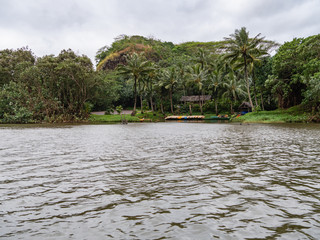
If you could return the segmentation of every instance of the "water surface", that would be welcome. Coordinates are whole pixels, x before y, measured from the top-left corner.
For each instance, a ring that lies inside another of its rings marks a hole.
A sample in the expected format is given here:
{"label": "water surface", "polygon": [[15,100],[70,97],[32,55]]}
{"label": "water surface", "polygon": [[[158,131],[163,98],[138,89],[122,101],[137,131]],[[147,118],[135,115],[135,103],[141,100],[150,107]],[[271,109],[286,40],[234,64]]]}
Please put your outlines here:
{"label": "water surface", "polygon": [[52,127],[0,127],[0,239],[318,239],[320,234],[320,183],[319,179],[320,151],[320,126],[299,124],[259,125],[179,123],[137,123],[125,125],[84,125]]}

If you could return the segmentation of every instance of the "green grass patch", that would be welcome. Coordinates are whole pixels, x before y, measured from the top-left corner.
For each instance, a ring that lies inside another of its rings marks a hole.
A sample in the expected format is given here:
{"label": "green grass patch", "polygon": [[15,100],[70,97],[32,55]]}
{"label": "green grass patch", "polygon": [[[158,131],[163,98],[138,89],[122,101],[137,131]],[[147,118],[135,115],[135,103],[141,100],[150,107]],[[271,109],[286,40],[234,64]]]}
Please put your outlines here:
{"label": "green grass patch", "polygon": [[[124,119],[128,121],[129,122],[143,122],[141,121],[148,122],[153,122],[164,121],[164,117],[162,114],[149,112],[144,112],[146,113],[137,113],[136,116],[132,116],[129,114],[122,115],[122,119]],[[121,122],[121,115],[118,114],[114,115],[97,115],[91,114],[89,120],[91,122]]]}
{"label": "green grass patch", "polygon": [[289,122],[296,123],[307,122],[310,116],[309,113],[304,112],[304,109],[300,106],[296,106],[285,110],[280,110],[280,109],[272,111],[261,111],[248,113],[238,118],[233,119],[234,122],[245,122],[266,123],[291,123]]}
{"label": "green grass patch", "polygon": [[[91,122],[121,122],[121,115],[97,115],[91,114],[89,120]],[[132,116],[129,114],[125,114],[127,115],[122,116],[122,118],[125,117],[125,119],[129,122],[138,122],[141,120],[136,116]]]}
{"label": "green grass patch", "polygon": [[156,113],[150,112],[146,112],[144,113],[137,113],[136,116],[140,119],[144,119],[144,121],[148,121],[155,122],[164,121],[165,119],[164,115],[160,113],[154,112]]}

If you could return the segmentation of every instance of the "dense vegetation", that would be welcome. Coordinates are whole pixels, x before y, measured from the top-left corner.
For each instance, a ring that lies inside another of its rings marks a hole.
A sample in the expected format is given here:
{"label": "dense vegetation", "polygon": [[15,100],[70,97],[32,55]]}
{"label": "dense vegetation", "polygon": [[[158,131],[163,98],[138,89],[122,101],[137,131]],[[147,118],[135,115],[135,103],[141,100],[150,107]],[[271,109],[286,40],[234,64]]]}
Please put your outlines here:
{"label": "dense vegetation", "polygon": [[[175,44],[141,36],[132,36],[122,35],[115,39],[111,46],[105,46],[98,50],[96,57],[96,71],[88,57],[75,54],[72,50],[64,50],[57,56],[50,55],[38,58],[27,48],[12,50],[7,49],[0,51],[0,122],[5,123],[48,122],[79,121],[87,119],[92,110],[112,111],[116,108],[133,108],[133,116],[138,110],[142,113],[147,110],[154,112],[187,114],[196,113],[233,113],[238,111],[238,106],[245,101],[249,102],[255,112],[263,110],[285,109],[297,105],[305,112],[311,112],[309,119],[315,121],[319,120],[320,104],[320,35],[297,39],[287,42],[281,46],[258,35],[251,37],[245,28],[241,28],[220,42],[191,42]],[[194,103],[180,102],[181,96],[199,96],[199,101]],[[207,95],[211,95],[211,101],[202,100]],[[277,48],[275,56],[269,54]]]}
{"label": "dense vegetation", "polygon": [[[85,56],[78,56],[71,50],[64,50],[57,56],[45,56],[41,58],[36,58],[30,50],[26,48],[14,50],[6,50],[0,51],[0,121],[4,123],[53,122],[76,121],[82,120],[88,117],[92,106],[90,101],[94,102],[98,105],[100,101],[107,102],[102,95],[107,94],[115,100],[117,96],[117,92],[114,88],[112,81],[105,81],[107,74],[95,71],[90,59]],[[111,101],[106,104],[112,104]]]}

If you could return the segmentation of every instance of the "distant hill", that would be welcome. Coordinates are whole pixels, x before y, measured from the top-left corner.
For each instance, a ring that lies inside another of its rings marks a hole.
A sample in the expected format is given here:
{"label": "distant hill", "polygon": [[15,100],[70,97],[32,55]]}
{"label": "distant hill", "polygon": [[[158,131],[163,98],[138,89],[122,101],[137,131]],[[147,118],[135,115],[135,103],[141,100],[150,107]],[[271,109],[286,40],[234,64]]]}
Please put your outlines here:
{"label": "distant hill", "polygon": [[143,52],[146,58],[155,62],[171,59],[176,56],[180,56],[184,55],[191,56],[197,52],[199,48],[202,48],[214,55],[219,55],[222,51],[225,41],[215,42],[187,42],[179,44],[174,44],[171,42],[164,42],[160,40],[155,39],[151,37],[147,38],[142,36],[133,35],[135,36],[120,35],[122,36],[117,37],[110,47],[106,46],[102,47],[97,53],[96,57],[97,65],[97,70],[113,70],[120,64],[126,64],[126,56],[135,52],[138,53],[142,53]]}
{"label": "distant hill", "polygon": [[175,45],[174,51],[182,53],[189,55],[193,55],[197,52],[199,48],[202,48],[206,50],[212,54],[220,54],[223,50],[225,43],[225,41],[219,41],[215,42],[211,41],[212,42],[187,42]]}

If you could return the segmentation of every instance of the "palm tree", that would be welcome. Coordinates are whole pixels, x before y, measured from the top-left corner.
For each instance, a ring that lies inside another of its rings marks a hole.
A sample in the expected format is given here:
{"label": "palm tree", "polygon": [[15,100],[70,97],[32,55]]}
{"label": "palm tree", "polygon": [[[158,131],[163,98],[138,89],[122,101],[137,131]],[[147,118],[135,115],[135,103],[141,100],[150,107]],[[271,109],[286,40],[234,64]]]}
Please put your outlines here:
{"label": "palm tree", "polygon": [[144,91],[145,79],[139,78],[138,83],[138,93],[140,97],[140,112],[143,113],[143,95]]}
{"label": "palm tree", "polygon": [[134,106],[132,114],[130,114],[134,116],[136,112],[137,94],[137,82],[141,80],[142,77],[150,71],[152,70],[150,61],[144,59],[142,55],[143,54],[132,53],[134,54],[130,55],[126,58],[127,62],[127,65],[119,65],[118,69],[120,74],[127,75],[125,76],[133,77],[134,83]]}
{"label": "palm tree", "polygon": [[165,114],[164,112],[163,101],[164,95],[165,97],[167,93],[167,89],[166,89],[164,84],[164,80],[162,76],[162,72],[160,72],[161,74],[157,80],[157,81],[154,86],[154,90],[156,93],[156,97],[157,95],[160,99],[160,109],[163,115]]}
{"label": "palm tree", "polygon": [[194,62],[201,64],[201,68],[204,69],[205,65],[206,67],[207,65],[210,60],[209,52],[202,48],[199,48],[197,53],[194,59]]}
{"label": "palm tree", "polygon": [[153,88],[155,84],[155,82],[159,77],[159,70],[156,64],[154,63],[151,64],[152,69],[147,75],[144,82],[144,91],[146,91],[149,98],[150,103],[152,112],[154,113],[153,98],[154,90]]}
{"label": "palm tree", "polygon": [[214,101],[215,101],[215,110],[217,116],[218,114],[218,93],[219,89],[221,89],[223,84],[224,76],[222,71],[220,68],[216,68],[210,73],[208,77],[209,77],[209,89],[212,89]]}
{"label": "palm tree", "polygon": [[231,34],[229,38],[225,38],[226,42],[226,46],[227,54],[225,55],[225,59],[231,59],[232,64],[236,62],[240,65],[243,65],[244,71],[244,77],[246,85],[246,88],[249,100],[249,102],[253,108],[253,106],[250,89],[250,84],[248,74],[249,72],[248,67],[250,63],[256,61],[260,58],[267,55],[269,49],[268,41],[264,41],[264,37],[260,37],[260,33],[253,38],[249,38],[249,32],[247,32],[245,27],[242,27],[240,30],[236,29],[234,34]]}
{"label": "palm tree", "polygon": [[186,62],[182,63],[183,62],[179,62],[177,65],[177,75],[179,79],[179,81],[181,84],[183,91],[183,95],[186,96],[187,94],[187,90],[186,92],[187,86],[186,87],[187,83],[187,69],[185,65],[186,65]]}
{"label": "palm tree", "polygon": [[166,90],[167,89],[169,90],[169,94],[171,107],[171,113],[173,113],[174,112],[173,107],[173,94],[174,88],[178,85],[178,81],[177,72],[175,67],[170,67],[169,69],[165,69],[162,71],[161,82],[160,80],[159,85],[160,87],[164,86]]}
{"label": "palm tree", "polygon": [[[203,86],[204,82],[207,78],[208,73],[206,69],[202,68],[202,66],[201,64],[197,64],[193,66],[192,65],[191,72],[191,81],[195,82],[198,87],[200,93],[199,98],[199,102],[201,114],[203,114],[203,111],[202,107],[203,103]],[[200,94],[201,96],[202,99],[200,99]]]}
{"label": "palm tree", "polygon": [[245,90],[242,90],[245,88],[241,81],[237,81],[236,75],[234,71],[230,71],[225,80],[222,84],[225,90],[225,91],[222,95],[223,97],[231,99],[230,100],[230,111],[232,115],[234,113],[233,108],[233,102],[237,100],[237,98],[241,96],[245,96],[246,94]]}

